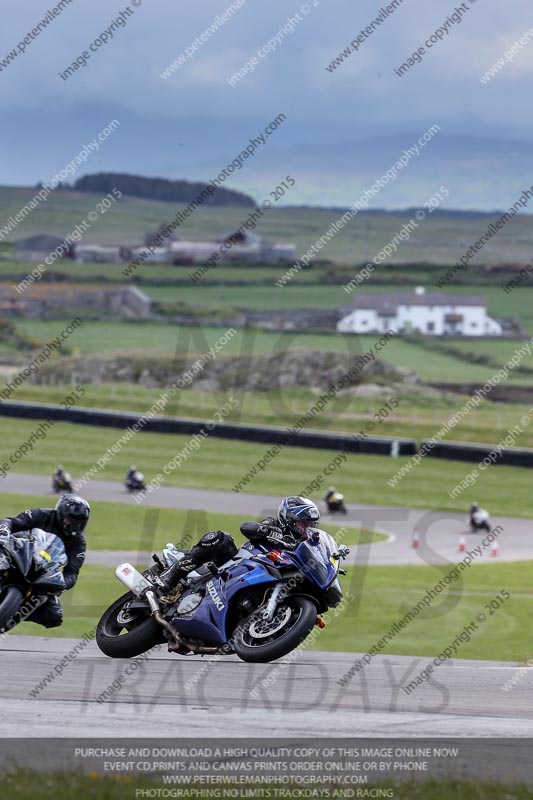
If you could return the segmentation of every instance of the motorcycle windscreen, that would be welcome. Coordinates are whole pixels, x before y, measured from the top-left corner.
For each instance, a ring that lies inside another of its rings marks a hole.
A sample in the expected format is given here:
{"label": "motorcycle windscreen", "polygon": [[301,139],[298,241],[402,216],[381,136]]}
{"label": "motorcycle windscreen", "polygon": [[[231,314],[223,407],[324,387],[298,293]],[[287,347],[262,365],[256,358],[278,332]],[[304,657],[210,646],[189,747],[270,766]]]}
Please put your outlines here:
{"label": "motorcycle windscreen", "polygon": [[33,555],[34,551],[32,542],[26,537],[30,535],[30,531],[17,534],[6,542],[2,544],[2,548],[8,555],[8,559],[18,571],[21,575],[26,576],[31,568],[33,563]]}
{"label": "motorcycle windscreen", "polygon": [[303,573],[321,588],[326,588],[337,578],[337,568],[330,560],[329,548],[320,540],[316,542],[305,541],[298,546],[294,554],[301,567]]}
{"label": "motorcycle windscreen", "polygon": [[37,529],[33,529],[34,545],[33,559],[34,565],[34,575],[32,584],[41,590],[56,593],[63,591],[65,587],[64,579],[62,573],[63,568],[68,561],[63,542],[56,535]]}

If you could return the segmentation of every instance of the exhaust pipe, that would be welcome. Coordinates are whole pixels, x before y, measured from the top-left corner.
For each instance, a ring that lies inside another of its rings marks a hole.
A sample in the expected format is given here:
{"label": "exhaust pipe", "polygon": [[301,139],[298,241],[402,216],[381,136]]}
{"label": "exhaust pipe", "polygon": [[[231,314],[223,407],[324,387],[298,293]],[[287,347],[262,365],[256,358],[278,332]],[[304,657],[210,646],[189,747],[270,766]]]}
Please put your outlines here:
{"label": "exhaust pipe", "polygon": [[174,643],[169,644],[169,649],[176,650],[181,650],[184,646],[194,653],[203,654],[215,654],[219,652],[219,648],[215,646],[191,644],[184,642],[168,621],[162,616],[160,607],[155,593],[153,589],[153,584],[140,573],[130,563],[125,563],[118,566],[114,575],[134,594],[138,597],[145,597],[150,607],[152,616],[169,634]]}
{"label": "exhaust pipe", "polygon": [[181,647],[183,644],[180,637],[167,620],[163,618],[158,601],[153,590],[146,591],[145,596],[150,606],[153,618],[169,633],[176,644]]}

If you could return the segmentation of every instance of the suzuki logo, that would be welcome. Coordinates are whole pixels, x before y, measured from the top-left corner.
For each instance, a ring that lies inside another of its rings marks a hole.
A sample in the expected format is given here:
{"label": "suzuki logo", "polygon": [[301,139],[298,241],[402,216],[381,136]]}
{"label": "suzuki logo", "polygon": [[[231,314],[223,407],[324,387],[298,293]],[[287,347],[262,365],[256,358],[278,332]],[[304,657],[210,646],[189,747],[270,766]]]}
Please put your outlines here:
{"label": "suzuki logo", "polygon": [[217,608],[217,610],[222,611],[225,607],[224,603],[217,592],[214,585],[213,581],[209,581],[206,586],[208,592],[210,596]]}

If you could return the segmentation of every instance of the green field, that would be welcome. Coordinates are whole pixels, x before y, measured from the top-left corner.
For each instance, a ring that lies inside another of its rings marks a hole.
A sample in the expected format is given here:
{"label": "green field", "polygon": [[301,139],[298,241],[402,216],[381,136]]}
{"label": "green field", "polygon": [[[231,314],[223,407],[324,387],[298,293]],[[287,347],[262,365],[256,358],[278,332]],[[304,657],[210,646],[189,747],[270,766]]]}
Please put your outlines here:
{"label": "green field", "polygon": [[[447,494],[475,465],[427,457],[392,489],[386,484],[408,459],[373,455],[350,455],[345,465],[334,474],[335,483],[346,496],[347,501],[380,505],[384,504],[423,508],[464,510],[469,493],[453,502]],[[55,464],[63,463],[76,480],[94,466],[106,450],[117,442],[122,432],[118,430],[57,422],[47,433],[46,437],[37,441],[30,455],[9,466],[11,471],[50,475]],[[264,455],[269,446],[210,437],[167,477],[164,485],[224,490],[229,491]],[[246,492],[283,496],[299,492],[322,471],[335,456],[334,452],[286,446],[246,487]],[[496,515],[533,517],[533,503],[529,470],[522,468],[495,465],[484,471],[475,486],[476,500]],[[148,482],[188,444],[190,437],[140,432],[93,478],[122,480],[128,465],[135,462],[142,469]],[[38,422],[2,418],[0,426],[4,454],[13,454],[37,427]],[[147,502],[156,503],[154,493]]]}
{"label": "green field", "polygon": [[[479,613],[484,613],[486,618],[473,633],[469,641],[462,643],[453,657],[457,658],[525,662],[533,656],[533,644],[529,634],[530,620],[533,609],[530,575],[531,565],[529,561],[474,565],[462,572],[463,582],[452,582],[448,593],[441,593],[428,610],[420,613],[380,650],[381,654],[396,655],[407,654],[429,659],[438,656]],[[409,608],[417,604],[428,590],[452,569],[449,565],[438,567],[405,565],[390,567],[349,568],[349,575],[341,581],[345,592],[351,591],[359,599],[353,604],[347,603],[344,610],[329,612],[330,622],[317,639],[316,649],[365,653],[387,633],[394,622],[404,617]],[[512,596],[493,611],[484,607],[504,589]],[[420,671],[427,664],[421,662]]]}
{"label": "green field", "polygon": [[[493,217],[477,219],[434,218],[430,216],[400,248],[394,260],[450,264],[457,260],[486,229]],[[160,223],[168,223],[178,209],[177,205],[133,198],[125,196],[93,224],[84,239],[89,242],[141,244],[147,231],[154,231]],[[321,252],[321,256],[342,263],[359,263],[371,259],[387,244],[410,218],[393,213],[379,214],[361,214],[336,235]],[[100,195],[56,191],[8,237],[13,240],[43,232],[64,236],[73,231],[101,199]],[[330,224],[341,216],[342,212],[319,209],[290,209],[275,207],[262,217],[256,229],[261,236],[279,241],[295,242],[299,254],[303,252],[323,235]],[[181,239],[211,239],[235,230],[249,215],[251,209],[222,207],[200,207],[176,230]],[[516,217],[503,228],[489,248],[485,248],[478,260],[493,263],[516,261],[527,262],[530,258],[533,236],[529,216]],[[0,192],[0,225],[35,196],[36,189],[1,187]]]}
{"label": "green field", "polygon": [[[177,350],[195,355],[204,353],[227,332],[228,327],[188,327],[155,322],[125,322],[89,321],[68,340],[72,355],[104,353],[130,353],[134,355],[173,356]],[[459,343],[460,350],[477,352],[478,345],[483,347],[479,352],[490,353],[492,348],[497,367],[473,363],[459,355],[448,355],[438,351],[439,343],[430,351],[413,341],[397,338],[389,342],[378,357],[395,365],[414,371],[424,381],[447,382],[483,383],[521,346],[522,342],[477,342]],[[294,332],[283,333],[259,331],[252,329],[237,329],[237,333],[225,346],[219,357],[268,355],[298,348],[347,353],[355,356],[372,348],[378,337]],[[71,318],[60,321],[18,320],[17,325],[20,331],[43,342],[53,340]],[[508,382],[515,384],[532,384],[533,376],[515,372]],[[27,363],[30,358],[4,343],[0,349],[4,353],[18,352],[21,363]],[[533,353],[522,360],[521,365],[533,368]]]}
{"label": "green field", "polygon": [[[141,288],[149,290],[160,285],[174,286],[176,290],[180,285],[188,289],[200,286],[235,284],[246,285],[261,284],[272,287],[291,265],[284,262],[276,264],[238,262],[222,263],[201,277],[200,283],[193,284],[189,276],[197,267],[193,265],[147,264],[135,271],[135,277],[122,274],[126,264],[77,263],[69,258],[58,261],[44,273],[40,286],[52,279],[90,284],[125,284],[132,282]],[[392,261],[381,265],[376,269],[362,288],[376,288],[388,284],[394,285],[397,289],[422,285],[432,287],[445,271],[448,265],[409,261],[404,263]],[[302,269],[292,285],[303,287],[312,284],[325,284],[341,288],[351,280],[367,262],[352,261],[343,265],[324,258]],[[24,279],[35,267],[35,263],[15,259],[12,245],[3,245],[0,241],[0,281],[15,284]],[[457,274],[456,283],[471,286],[473,291],[482,291],[484,286],[503,286],[511,278],[498,272],[486,273],[480,265],[467,272]]]}
{"label": "green field", "polygon": [[[94,285],[102,285],[108,282],[112,285],[125,284],[132,282],[131,278],[122,274],[127,264],[80,263],[64,258],[48,270],[56,275],[60,273],[64,280]],[[208,280],[223,283],[227,281],[252,283],[264,283],[271,286],[287,268],[279,265],[261,266],[251,268],[247,265],[235,265],[233,266],[218,266]],[[132,283],[146,289],[151,283],[172,284],[186,283],[184,289],[192,288],[193,284],[188,276],[196,267],[182,265],[148,264]],[[14,283],[22,280],[36,267],[35,263],[16,260],[9,250],[0,261],[0,280],[10,281]],[[306,273],[308,279],[319,280],[322,272],[319,270]],[[34,282],[34,287],[45,286],[46,281]],[[180,288],[176,285],[171,289],[175,294]],[[141,285],[146,282],[146,286]]]}

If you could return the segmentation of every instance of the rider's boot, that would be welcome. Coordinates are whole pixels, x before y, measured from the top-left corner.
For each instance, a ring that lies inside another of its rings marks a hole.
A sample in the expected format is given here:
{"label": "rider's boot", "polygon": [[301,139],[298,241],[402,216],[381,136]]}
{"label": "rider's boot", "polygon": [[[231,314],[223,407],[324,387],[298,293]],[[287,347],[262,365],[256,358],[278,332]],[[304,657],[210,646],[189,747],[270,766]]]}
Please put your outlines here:
{"label": "rider's boot", "polygon": [[189,572],[198,566],[192,558],[188,557],[185,557],[176,562],[170,567],[164,571],[158,576],[157,581],[163,590],[169,592],[175,588],[179,581],[185,577]]}

